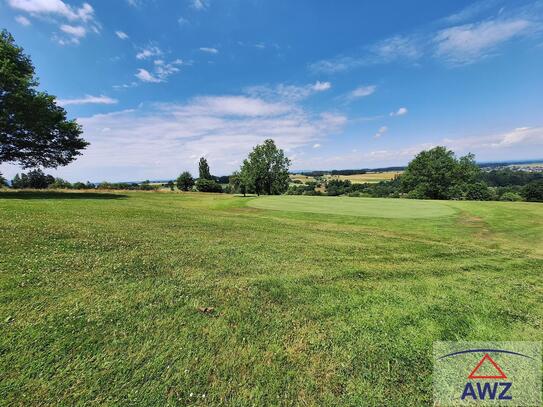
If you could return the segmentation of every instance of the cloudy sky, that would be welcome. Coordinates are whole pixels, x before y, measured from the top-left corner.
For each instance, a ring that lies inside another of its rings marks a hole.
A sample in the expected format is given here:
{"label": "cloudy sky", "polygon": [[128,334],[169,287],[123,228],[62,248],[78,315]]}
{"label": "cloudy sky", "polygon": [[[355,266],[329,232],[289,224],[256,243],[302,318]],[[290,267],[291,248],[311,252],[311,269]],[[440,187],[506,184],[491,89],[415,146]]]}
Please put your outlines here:
{"label": "cloudy sky", "polygon": [[[406,164],[421,149],[444,144],[460,154],[475,152],[478,161],[543,158],[543,1],[501,0],[466,1],[404,0],[389,1],[275,0],[61,0],[0,0],[0,26],[8,29],[33,60],[43,89],[57,96],[71,118],[77,119],[91,145],[76,162],[52,172],[69,180],[112,181],[173,178],[183,170],[195,171],[198,158],[206,155],[215,175],[230,174],[254,145],[271,137],[291,156],[294,169],[364,168]],[[0,169],[8,178],[20,169],[3,163]]]}

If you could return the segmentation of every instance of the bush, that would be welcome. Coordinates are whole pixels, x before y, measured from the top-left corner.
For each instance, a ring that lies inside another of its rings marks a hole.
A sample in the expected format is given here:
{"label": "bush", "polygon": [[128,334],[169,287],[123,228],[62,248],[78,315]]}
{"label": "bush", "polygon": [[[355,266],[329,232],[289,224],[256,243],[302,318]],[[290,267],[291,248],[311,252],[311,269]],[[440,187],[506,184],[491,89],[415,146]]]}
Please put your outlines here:
{"label": "bush", "polygon": [[[86,189],[87,187],[87,185],[81,182],[74,182],[76,183],[72,184],[72,188],[75,189],[79,190]],[[94,186],[93,187],[94,189]]]}
{"label": "bush", "polygon": [[533,181],[526,185],[524,188],[523,194],[526,200],[532,202],[543,202],[543,179],[538,181]]}
{"label": "bush", "polygon": [[492,200],[494,193],[488,187],[486,183],[482,182],[476,182],[478,183],[468,184],[466,190],[465,198],[469,200],[485,201]]}
{"label": "bush", "polygon": [[208,192],[221,193],[223,192],[222,188],[223,187],[214,180],[210,180],[201,178],[196,181],[196,187],[199,192]]}
{"label": "bush", "polygon": [[55,189],[70,189],[72,188],[72,184],[70,182],[66,181],[61,178],[55,178],[54,182],[48,186],[48,188]]}
{"label": "bush", "polygon": [[506,192],[500,196],[500,201],[512,201],[510,202],[519,201],[523,201],[523,200],[522,196],[515,192]]}

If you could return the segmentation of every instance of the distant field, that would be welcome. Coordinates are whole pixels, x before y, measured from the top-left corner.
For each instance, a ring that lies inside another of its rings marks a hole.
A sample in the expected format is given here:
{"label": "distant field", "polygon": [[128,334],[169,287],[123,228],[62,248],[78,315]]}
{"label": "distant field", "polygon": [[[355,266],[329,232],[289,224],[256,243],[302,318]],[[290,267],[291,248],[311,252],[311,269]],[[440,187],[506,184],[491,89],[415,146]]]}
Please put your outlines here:
{"label": "distant field", "polygon": [[385,172],[373,173],[369,172],[364,174],[344,175],[333,175],[327,176],[328,179],[334,179],[349,180],[353,183],[374,183],[382,181],[386,181],[394,179],[396,176],[401,174],[401,172],[390,171],[392,172]]}
{"label": "distant field", "polygon": [[[387,181],[402,173],[395,171],[390,171],[388,172],[380,172],[376,173],[370,172],[364,174],[344,175],[325,175],[324,178],[327,179],[332,179],[349,180],[353,183],[374,183],[382,181]],[[302,181],[303,183],[315,181],[315,178],[299,174],[294,174],[289,177],[294,180],[295,179]]]}
{"label": "distant field", "polygon": [[304,183],[316,181],[314,177],[311,177],[300,174],[291,174],[290,177],[293,180],[298,180]]}
{"label": "distant field", "polygon": [[215,193],[117,192],[0,192],[0,405],[41,406],[45,405],[346,406],[432,406],[432,347],[435,340],[543,340],[543,204],[495,202],[448,202],[295,196],[247,198]]}

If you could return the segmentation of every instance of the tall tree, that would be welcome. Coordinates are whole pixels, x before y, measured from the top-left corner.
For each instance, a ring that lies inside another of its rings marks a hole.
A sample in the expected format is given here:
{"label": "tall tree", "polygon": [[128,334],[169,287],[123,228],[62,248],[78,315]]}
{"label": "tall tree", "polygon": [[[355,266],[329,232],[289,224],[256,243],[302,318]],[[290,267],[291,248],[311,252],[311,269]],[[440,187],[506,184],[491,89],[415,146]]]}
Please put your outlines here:
{"label": "tall tree", "polygon": [[207,161],[205,157],[201,157],[199,161],[199,179],[206,179],[211,180],[212,178],[210,171],[210,169]]}
{"label": "tall tree", "polygon": [[401,176],[401,187],[403,191],[408,193],[410,197],[425,199],[440,199],[465,198],[469,186],[477,182],[480,177],[481,170],[475,162],[473,154],[469,154],[461,158],[457,159],[452,151],[442,146],[439,146],[432,149],[420,152],[409,164],[405,171]]}
{"label": "tall tree", "polygon": [[271,195],[284,193],[288,188],[289,177],[288,172],[290,161],[285,155],[282,149],[278,149],[273,140],[269,139],[262,144],[256,146],[243,163],[240,173],[241,180],[247,186],[249,190],[252,190],[259,195],[263,193]]}
{"label": "tall tree", "polygon": [[176,183],[179,190],[187,191],[191,190],[194,185],[194,180],[190,172],[186,171],[182,173],[181,173],[179,177],[177,178]]}
{"label": "tall tree", "polygon": [[4,29],[0,34],[0,162],[16,162],[25,167],[54,167],[66,165],[75,159],[88,144],[85,140],[80,137],[83,129],[73,120],[67,120],[66,111],[55,103],[55,97],[36,89],[38,84],[30,58],[23,53],[23,49],[15,44],[14,38]]}

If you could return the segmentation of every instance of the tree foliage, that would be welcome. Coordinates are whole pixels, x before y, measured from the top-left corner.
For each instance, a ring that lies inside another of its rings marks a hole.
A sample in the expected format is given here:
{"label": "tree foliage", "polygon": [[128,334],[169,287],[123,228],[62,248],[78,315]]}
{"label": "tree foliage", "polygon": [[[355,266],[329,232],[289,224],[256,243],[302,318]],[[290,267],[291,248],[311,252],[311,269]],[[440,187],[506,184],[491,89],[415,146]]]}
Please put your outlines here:
{"label": "tree foliage", "polygon": [[477,182],[480,176],[480,169],[475,162],[472,153],[457,159],[452,151],[440,146],[432,149],[420,152],[410,163],[401,177],[401,187],[402,191],[408,193],[408,197],[422,199],[459,199],[464,198],[467,192],[468,186]]}
{"label": "tree foliage", "polygon": [[537,181],[533,181],[526,185],[523,192],[524,196],[527,201],[534,202],[543,202],[543,180],[539,180]]}
{"label": "tree foliage", "polygon": [[51,175],[47,175],[40,169],[36,169],[28,172],[29,173],[16,174],[11,183],[12,188],[17,189],[23,189],[27,188],[38,189],[46,189],[55,182],[55,178]]}
{"label": "tree foliage", "polygon": [[207,161],[205,157],[201,157],[199,161],[199,179],[204,179],[211,180],[212,178],[210,171],[210,169]]}
{"label": "tree foliage", "polygon": [[183,191],[187,191],[191,190],[194,185],[194,180],[190,172],[186,171],[182,173],[181,173],[177,179],[176,182],[178,189]]}
{"label": "tree foliage", "polygon": [[271,195],[281,194],[287,191],[288,187],[289,176],[288,172],[290,161],[285,155],[282,149],[278,149],[273,140],[269,139],[259,146],[258,144],[244,161],[240,173],[241,180],[247,188],[259,195],[263,193]]}
{"label": "tree foliage", "polygon": [[31,167],[54,167],[66,165],[75,159],[88,144],[80,136],[83,129],[73,120],[67,120],[65,110],[56,104],[55,97],[37,90],[38,82],[34,74],[34,68],[29,57],[23,53],[23,49],[16,45],[11,34],[4,30],[0,34],[0,162],[17,162],[26,168]]}
{"label": "tree foliage", "polygon": [[210,192],[221,193],[223,192],[222,187],[219,183],[212,179],[199,178],[195,183],[196,187],[199,192]]}

